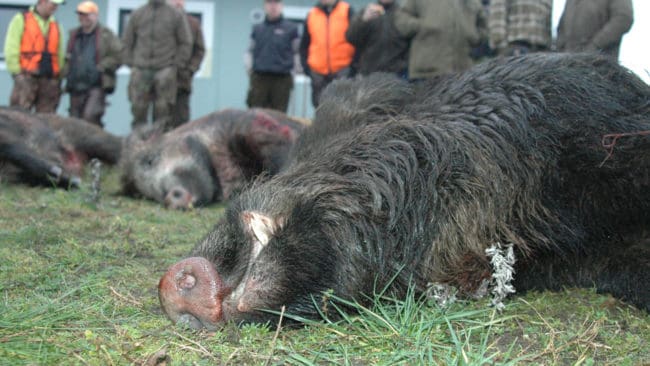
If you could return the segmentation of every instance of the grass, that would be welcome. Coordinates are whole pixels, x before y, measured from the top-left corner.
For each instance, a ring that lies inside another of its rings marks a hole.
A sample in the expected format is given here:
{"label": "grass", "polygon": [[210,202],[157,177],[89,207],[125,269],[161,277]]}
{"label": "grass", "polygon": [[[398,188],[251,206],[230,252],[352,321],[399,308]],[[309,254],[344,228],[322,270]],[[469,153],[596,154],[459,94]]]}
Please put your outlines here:
{"label": "grass", "polygon": [[[286,328],[273,324],[237,327],[231,324],[218,332],[199,332],[173,327],[161,312],[157,297],[157,282],[167,267],[185,255],[210,228],[222,213],[223,205],[182,212],[166,210],[155,203],[118,196],[118,173],[109,169],[103,178],[101,201],[90,203],[88,189],[71,191],[0,184],[0,365],[243,365],[436,365],[530,364],[560,365],[650,365],[650,315],[589,289],[570,289],[560,292],[530,293],[508,299],[505,311],[498,313],[488,306],[489,300],[458,302],[445,310],[411,295],[403,299],[376,299],[374,307],[366,308],[339,300],[339,304],[358,309],[354,314],[341,313],[341,320],[310,322],[299,328]],[[292,314],[281,314],[284,320]]]}

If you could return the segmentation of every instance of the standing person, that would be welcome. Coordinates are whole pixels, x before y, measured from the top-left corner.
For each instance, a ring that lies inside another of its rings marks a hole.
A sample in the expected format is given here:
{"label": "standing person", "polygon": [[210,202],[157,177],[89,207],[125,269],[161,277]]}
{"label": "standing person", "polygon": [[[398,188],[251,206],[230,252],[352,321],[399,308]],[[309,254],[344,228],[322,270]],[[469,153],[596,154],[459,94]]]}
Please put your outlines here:
{"label": "standing person", "polygon": [[400,34],[411,39],[408,71],[410,80],[430,78],[440,74],[465,70],[473,65],[470,55],[472,46],[476,45],[480,42],[483,26],[485,19],[480,0],[405,0],[402,6],[397,12],[395,20],[395,25]]}
{"label": "standing person", "polygon": [[65,0],[38,0],[36,5],[30,7],[28,11],[15,15],[10,22],[7,30],[4,50],[7,69],[12,75],[14,83],[10,99],[10,105],[19,107],[29,111],[33,110],[44,113],[55,113],[60,100],[61,91],[60,84],[60,72],[64,65],[64,59],[65,53],[62,26],[53,18],[59,4],[63,4]]}
{"label": "standing person", "polygon": [[352,76],[352,64],[355,54],[354,46],[346,40],[345,35],[353,15],[353,10],[347,2],[338,0],[319,0],[317,4],[309,11],[305,23],[305,28],[300,45],[300,56],[303,69],[311,77],[312,99],[313,106],[318,107],[318,100],[323,89],[335,79],[348,77]]}
{"label": "standing person", "polygon": [[63,72],[66,77],[66,90],[70,95],[70,116],[80,118],[103,127],[102,118],[105,111],[105,101],[106,95],[114,91],[116,83],[116,71],[121,65],[122,44],[118,37],[109,29],[98,22],[99,11],[97,5],[91,1],[84,1],[78,5],[76,11],[78,15],[80,26],[71,30],[66,53],[66,65]]}
{"label": "standing person", "polygon": [[621,41],[624,34],[628,32],[633,23],[633,9],[632,0],[567,0],[558,26],[557,47],[559,51],[588,52],[599,52],[614,58],[618,59]]}
{"label": "standing person", "polygon": [[[489,58],[496,56],[496,52],[490,48],[489,41],[486,33],[486,36],[482,37],[479,44],[472,47],[470,54],[472,59],[476,62],[481,62]],[[490,0],[481,0],[483,11],[484,16],[485,14],[484,22],[487,23],[487,17],[489,14]],[[483,30],[487,33],[487,24],[483,24]]]}
{"label": "standing person", "polygon": [[264,0],[265,18],[263,22],[254,26],[251,35],[250,45],[245,56],[245,63],[250,75],[250,82],[246,101],[249,108],[258,107],[275,109],[283,112],[287,111],[291,90],[293,86],[293,78],[292,73],[297,55],[300,41],[297,24],[283,18],[283,6],[281,0]]}
{"label": "standing person", "polygon": [[124,51],[124,63],[131,68],[131,74],[128,91],[133,118],[132,127],[136,127],[147,123],[147,116],[150,104],[153,104],[153,120],[168,129],[173,126],[172,116],[176,99],[178,70],[187,67],[191,54],[192,39],[187,19],[182,13],[168,4],[166,0],[149,0],[146,4],[135,10],[130,17],[123,37]]}
{"label": "standing person", "polygon": [[378,0],[377,3],[370,3],[357,15],[353,19],[346,33],[347,40],[355,47],[358,57],[358,72],[363,75],[367,75],[373,72],[390,72],[406,78],[407,71],[407,60],[409,48],[409,40],[401,36],[395,26],[395,15],[399,5],[393,0]]}
{"label": "standing person", "polygon": [[190,120],[190,99],[193,77],[200,67],[205,54],[205,44],[200,22],[197,18],[185,12],[185,0],[170,0],[170,4],[186,15],[192,38],[191,55],[188,64],[178,70],[177,79],[178,86],[173,121],[173,127],[178,126]]}
{"label": "standing person", "polygon": [[489,10],[488,24],[490,43],[490,47],[498,52],[500,56],[518,55],[549,50],[552,42],[551,25],[552,20],[551,16],[553,0],[491,0]]}

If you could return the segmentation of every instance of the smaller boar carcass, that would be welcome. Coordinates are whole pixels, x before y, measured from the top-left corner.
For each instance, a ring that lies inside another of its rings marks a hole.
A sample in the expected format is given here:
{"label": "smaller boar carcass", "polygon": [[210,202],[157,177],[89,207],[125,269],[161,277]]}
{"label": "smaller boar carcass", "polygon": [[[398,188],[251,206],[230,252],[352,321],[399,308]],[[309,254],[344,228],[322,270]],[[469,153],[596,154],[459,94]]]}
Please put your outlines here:
{"label": "smaller boar carcass", "polygon": [[79,186],[84,164],[90,159],[96,158],[109,164],[115,164],[119,159],[123,139],[81,119],[60,116],[55,114],[33,114],[15,108],[0,107],[0,180],[13,183],[20,182],[37,185],[54,185],[66,188]]}
{"label": "smaller boar carcass", "polygon": [[127,139],[122,157],[122,189],[125,194],[133,196],[142,196],[159,202],[172,209],[186,209],[228,199],[245,185],[262,174],[272,175],[277,173],[286,160],[295,140],[304,126],[304,122],[289,117],[285,114],[277,111],[258,109],[245,110],[225,109],[186,123],[171,131],[164,133],[155,127],[134,131]]}
{"label": "smaller boar carcass", "polygon": [[[376,293],[400,298],[412,287],[419,296],[438,286],[454,286],[463,296],[481,295],[485,283],[499,282],[491,263],[493,249],[505,244],[514,251],[514,287],[518,292],[534,289],[557,289],[567,286],[594,287],[650,311],[650,248],[647,240],[639,240],[650,224],[650,139],[637,132],[650,130],[650,87],[612,60],[589,55],[550,54],[485,61],[470,71],[415,85],[379,75],[360,80],[335,81],[325,90],[312,129],[305,130],[291,163],[265,182],[255,182],[230,202],[221,221],[184,259],[171,266],[158,285],[161,305],[171,320],[197,328],[219,329],[227,322],[275,322],[282,308],[295,317],[319,319],[332,291],[338,297],[368,304]],[[601,141],[606,134],[622,135],[608,155]],[[353,126],[346,132],[334,127],[347,125]],[[407,105],[392,102],[407,99]]]}

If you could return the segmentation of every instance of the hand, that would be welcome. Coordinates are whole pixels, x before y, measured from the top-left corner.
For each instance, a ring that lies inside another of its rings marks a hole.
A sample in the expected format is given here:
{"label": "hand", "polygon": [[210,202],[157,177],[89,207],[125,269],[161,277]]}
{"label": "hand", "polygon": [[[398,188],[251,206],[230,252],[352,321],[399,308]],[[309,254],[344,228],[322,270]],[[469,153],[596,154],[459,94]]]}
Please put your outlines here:
{"label": "hand", "polygon": [[372,19],[376,18],[384,14],[385,12],[384,7],[378,4],[372,3],[367,5],[362,16],[362,20],[364,21],[368,21]]}

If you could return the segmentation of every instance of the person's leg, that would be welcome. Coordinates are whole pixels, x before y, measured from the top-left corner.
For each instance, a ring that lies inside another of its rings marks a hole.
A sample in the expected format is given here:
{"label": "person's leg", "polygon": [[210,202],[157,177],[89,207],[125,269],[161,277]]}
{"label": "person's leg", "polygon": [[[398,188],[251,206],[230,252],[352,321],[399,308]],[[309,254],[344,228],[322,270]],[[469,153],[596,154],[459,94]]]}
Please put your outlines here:
{"label": "person's leg", "polygon": [[14,75],[14,83],[10,98],[10,106],[14,107],[18,107],[29,111],[34,106],[38,86],[36,78],[34,76],[24,73]]}
{"label": "person's leg", "polygon": [[320,95],[322,91],[328,83],[329,78],[325,75],[320,74],[312,72],[311,75],[312,102],[314,108],[318,107]]}
{"label": "person's leg", "polygon": [[69,95],[70,101],[69,112],[69,116],[77,118],[83,118],[83,112],[87,97],[87,93],[74,93],[70,92]]}
{"label": "person's leg", "polygon": [[293,76],[289,74],[290,75],[278,76],[274,77],[274,79],[270,87],[270,108],[281,111],[286,113],[288,106],[290,98],[291,91],[293,87]]}
{"label": "person's leg", "polygon": [[151,90],[153,79],[152,77],[153,71],[140,69],[135,67],[131,69],[131,74],[128,89],[129,100],[131,104],[131,109],[133,118],[132,123],[132,128],[142,125],[147,124],[147,114],[150,102],[151,102]]}
{"label": "person's leg", "polygon": [[269,84],[266,76],[258,73],[253,72],[250,76],[250,83],[246,101],[249,108],[265,108],[269,107],[269,96],[270,90],[268,84]]}
{"label": "person's leg", "polygon": [[165,130],[173,129],[172,114],[173,113],[176,99],[177,87],[177,74],[176,67],[170,66],[159,70],[155,73],[153,79],[154,101],[153,119],[155,123],[159,123],[165,126]]}
{"label": "person's leg", "polygon": [[38,86],[35,103],[35,110],[39,113],[56,113],[59,104],[61,93],[60,80],[57,78],[50,78],[40,77],[42,78],[37,78]]}
{"label": "person's leg", "polygon": [[174,109],[173,128],[177,127],[184,123],[188,122],[190,118],[190,91],[180,87],[177,91],[176,100]]}
{"label": "person's leg", "polygon": [[98,87],[90,89],[87,93],[87,98],[83,112],[82,118],[88,121],[101,127],[103,127],[103,124],[101,120],[103,115],[105,111],[105,94],[102,88]]}

